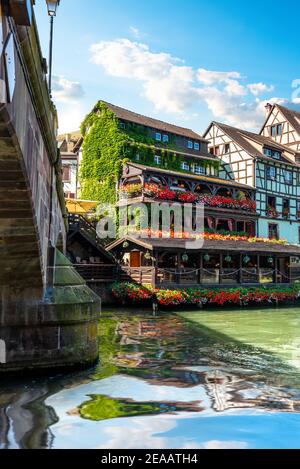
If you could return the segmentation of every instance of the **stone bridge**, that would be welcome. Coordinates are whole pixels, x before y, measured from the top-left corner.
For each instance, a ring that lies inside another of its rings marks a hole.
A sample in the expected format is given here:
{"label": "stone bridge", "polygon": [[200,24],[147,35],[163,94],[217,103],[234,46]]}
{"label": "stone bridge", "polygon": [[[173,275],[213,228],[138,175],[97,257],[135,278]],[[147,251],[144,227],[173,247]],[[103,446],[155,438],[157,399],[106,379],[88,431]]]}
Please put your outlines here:
{"label": "stone bridge", "polygon": [[57,113],[47,89],[47,65],[42,56],[33,9],[33,1],[1,0],[1,26],[0,30],[2,47],[0,69],[0,337],[6,348],[6,364],[0,364],[0,370],[70,365],[89,362],[96,359],[98,353],[97,340],[97,316],[100,311],[99,299],[88,288],[63,255],[66,244],[67,221],[62,182],[61,162],[56,141]]}

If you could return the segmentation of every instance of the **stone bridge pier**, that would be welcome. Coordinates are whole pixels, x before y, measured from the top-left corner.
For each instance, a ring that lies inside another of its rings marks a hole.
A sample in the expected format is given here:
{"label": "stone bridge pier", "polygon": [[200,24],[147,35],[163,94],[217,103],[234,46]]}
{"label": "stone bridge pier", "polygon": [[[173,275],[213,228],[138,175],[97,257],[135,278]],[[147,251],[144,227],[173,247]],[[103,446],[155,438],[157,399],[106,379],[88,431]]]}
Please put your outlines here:
{"label": "stone bridge pier", "polygon": [[48,92],[46,79],[47,65],[42,57],[32,2],[24,0],[0,0],[1,24],[0,32],[2,45],[0,67],[0,336],[1,346],[5,351],[5,360],[0,360],[0,371],[6,371],[88,364],[96,360],[98,355],[97,327],[100,310],[100,300],[87,286],[64,256],[66,241],[67,221],[62,182],[61,162],[56,142],[57,114]]}

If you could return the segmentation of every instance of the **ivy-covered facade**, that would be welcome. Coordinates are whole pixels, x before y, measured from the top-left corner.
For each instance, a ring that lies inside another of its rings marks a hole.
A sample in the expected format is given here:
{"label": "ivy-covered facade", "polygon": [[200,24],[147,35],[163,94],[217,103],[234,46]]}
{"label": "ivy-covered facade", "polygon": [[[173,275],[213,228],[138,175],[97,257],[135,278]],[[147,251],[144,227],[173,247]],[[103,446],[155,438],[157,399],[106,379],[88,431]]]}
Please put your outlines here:
{"label": "ivy-covered facade", "polygon": [[112,203],[116,202],[116,186],[121,176],[123,165],[130,161],[167,170],[171,170],[189,174],[219,176],[219,159],[208,153],[208,142],[199,135],[191,130],[165,123],[155,119],[148,118],[105,102],[100,100],[82,124],[81,129],[83,137],[83,152],[80,172],[81,198],[86,199]]}

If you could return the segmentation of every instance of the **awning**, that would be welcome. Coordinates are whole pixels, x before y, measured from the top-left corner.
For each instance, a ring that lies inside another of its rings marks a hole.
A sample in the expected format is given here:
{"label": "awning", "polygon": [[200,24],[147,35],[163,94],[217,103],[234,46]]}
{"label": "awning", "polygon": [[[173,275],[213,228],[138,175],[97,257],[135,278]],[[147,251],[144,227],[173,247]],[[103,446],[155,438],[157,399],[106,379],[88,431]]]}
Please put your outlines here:
{"label": "awning", "polygon": [[91,212],[97,207],[99,203],[95,201],[82,200],[72,199],[66,199],[66,205],[67,209],[70,214],[86,214]]}

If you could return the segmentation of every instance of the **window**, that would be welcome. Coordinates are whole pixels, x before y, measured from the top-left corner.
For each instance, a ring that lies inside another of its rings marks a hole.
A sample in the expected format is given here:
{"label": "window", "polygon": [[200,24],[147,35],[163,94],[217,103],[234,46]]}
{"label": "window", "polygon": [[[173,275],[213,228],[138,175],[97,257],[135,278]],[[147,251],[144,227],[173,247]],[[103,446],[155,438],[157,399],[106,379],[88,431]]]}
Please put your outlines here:
{"label": "window", "polygon": [[157,132],[156,131],[155,137],[156,141],[161,141],[162,139],[161,133]]}
{"label": "window", "polygon": [[219,154],[220,156],[220,147],[218,146],[214,148],[214,154],[218,156]]}
{"label": "window", "polygon": [[297,201],[297,219],[300,219],[300,201]]}
{"label": "window", "polygon": [[204,166],[198,164],[194,164],[193,168],[193,172],[198,175],[204,175],[206,174],[206,170]]}
{"label": "window", "polygon": [[283,199],[283,205],[282,214],[283,218],[289,218],[290,214],[290,203],[289,199]]}
{"label": "window", "polygon": [[267,199],[267,208],[266,212],[268,217],[273,218],[277,218],[278,214],[276,208],[276,197],[272,196],[268,196]]}
{"label": "window", "polygon": [[63,182],[70,182],[71,178],[71,169],[70,165],[66,165],[64,166],[63,167]]}
{"label": "window", "polygon": [[189,140],[187,145],[189,149],[193,149],[193,142]]}
{"label": "window", "polygon": [[163,137],[163,143],[168,143],[169,141],[169,136],[166,134],[164,134]]}
{"label": "window", "polygon": [[281,157],[281,152],[272,150],[269,148],[264,148],[264,152],[265,156],[272,157],[276,159],[280,159]]}
{"label": "window", "polygon": [[135,161],[140,161],[140,155],[137,153],[135,156]]}
{"label": "window", "polygon": [[[214,153],[214,148],[213,147],[209,149],[209,153],[213,155]],[[299,181],[300,179],[300,174],[299,176]]]}
{"label": "window", "polygon": [[121,129],[125,129],[126,127],[125,123],[124,122],[120,122],[119,126],[120,126]]}
{"label": "window", "polygon": [[189,163],[185,162],[182,162],[181,165],[181,169],[186,171],[190,171],[190,167]]}
{"label": "window", "polygon": [[279,229],[278,224],[276,224],[270,223],[269,226],[269,239],[274,239],[278,240],[279,238]]}
{"label": "window", "polygon": [[264,155],[270,157],[272,156],[272,150],[270,149],[265,148],[264,151]]}
{"label": "window", "polygon": [[160,165],[161,163],[161,157],[160,155],[156,155],[155,154],[154,159],[155,164]]}
{"label": "window", "polygon": [[196,142],[194,144],[194,150],[199,151],[200,149],[200,144]]}
{"label": "window", "polygon": [[266,176],[267,180],[276,180],[276,168],[273,166],[267,166],[266,169]]}
{"label": "window", "polygon": [[283,126],[282,124],[279,124],[271,126],[270,130],[270,134],[272,137],[281,136],[283,132]]}
{"label": "window", "polygon": [[230,153],[230,144],[225,144],[224,151],[225,155],[226,154]]}
{"label": "window", "polygon": [[293,183],[293,175],[292,171],[285,170],[283,174],[284,174],[284,180],[286,184],[292,185]]}

